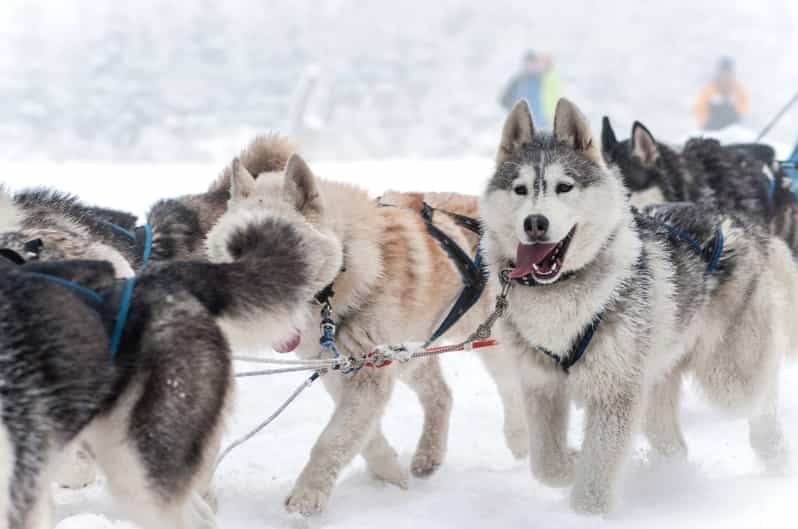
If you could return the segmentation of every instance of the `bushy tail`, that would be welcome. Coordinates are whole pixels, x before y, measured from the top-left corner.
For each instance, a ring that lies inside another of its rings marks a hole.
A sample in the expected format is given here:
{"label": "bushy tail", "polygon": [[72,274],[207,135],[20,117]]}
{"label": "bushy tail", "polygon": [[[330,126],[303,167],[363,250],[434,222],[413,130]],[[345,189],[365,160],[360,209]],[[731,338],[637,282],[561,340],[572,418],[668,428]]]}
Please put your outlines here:
{"label": "bushy tail", "polygon": [[798,322],[796,318],[798,306],[798,267],[795,262],[792,253],[786,244],[780,239],[771,237],[769,271],[764,273],[771,273],[775,279],[774,284],[774,290],[777,297],[776,317],[783,318],[783,327],[788,333],[788,345],[787,356],[793,359],[798,359]]}

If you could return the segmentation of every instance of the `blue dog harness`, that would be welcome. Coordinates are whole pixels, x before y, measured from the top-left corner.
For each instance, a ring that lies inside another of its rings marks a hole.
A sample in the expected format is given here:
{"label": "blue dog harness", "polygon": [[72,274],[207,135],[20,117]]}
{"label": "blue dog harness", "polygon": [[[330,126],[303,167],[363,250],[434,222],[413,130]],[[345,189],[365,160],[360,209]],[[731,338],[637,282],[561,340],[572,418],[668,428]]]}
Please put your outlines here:
{"label": "blue dog harness", "polygon": [[[121,344],[121,340],[129,314],[136,278],[136,276],[117,282],[121,291],[121,295],[110,338],[110,348],[111,361],[115,362]],[[43,279],[72,290],[79,294],[98,307],[104,305],[107,301],[106,297],[93,290],[74,282],[53,275],[36,272],[24,272],[29,276]],[[151,254],[152,238],[152,230],[149,224],[139,228],[134,233],[115,224],[101,220],[101,222],[122,233],[137,242],[143,237],[142,260],[141,271],[147,266]],[[25,259],[11,250],[3,249],[9,254],[6,258],[18,265],[25,265]],[[34,258],[38,260],[38,250],[41,246],[41,241],[36,245],[37,253]],[[29,252],[28,246],[37,241],[31,241],[25,245],[26,251]]]}
{"label": "blue dog harness", "polygon": [[[708,261],[707,273],[712,274],[718,270],[725,243],[725,237],[722,230],[718,228],[714,237],[706,247],[693,237],[681,229],[648,216],[652,220],[668,231],[670,237],[680,239],[686,242]],[[572,346],[566,355],[560,355],[542,346],[536,346],[536,348],[552,359],[563,369],[565,373],[583,357],[589,346],[605,315],[605,311],[601,311],[595,315],[589,323],[582,330],[574,341]],[[538,282],[529,281],[521,283],[527,286],[540,286]]]}

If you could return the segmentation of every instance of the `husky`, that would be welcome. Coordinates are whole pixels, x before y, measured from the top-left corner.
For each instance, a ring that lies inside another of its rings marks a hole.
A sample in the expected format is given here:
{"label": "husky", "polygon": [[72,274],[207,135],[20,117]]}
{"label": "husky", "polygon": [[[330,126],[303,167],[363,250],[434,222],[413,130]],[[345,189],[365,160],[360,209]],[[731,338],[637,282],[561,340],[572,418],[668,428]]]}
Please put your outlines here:
{"label": "husky", "polygon": [[[631,208],[620,170],[607,164],[579,108],[562,98],[557,105],[552,136],[536,131],[527,103],[520,101],[506,118],[494,172],[480,201],[485,251],[494,289],[509,281],[508,312],[498,323],[497,337],[517,363],[527,414],[531,473],[550,486],[572,486],[571,504],[577,512],[604,513],[615,507],[617,486],[636,429],[641,426],[655,449],[665,455],[682,458],[687,448],[679,425],[678,410],[681,378],[690,372],[712,402],[724,410],[748,416],[752,449],[765,461],[778,460],[787,452],[776,410],[777,376],[782,354],[796,343],[786,316],[798,298],[798,284],[790,252],[782,240],[770,237],[764,228],[732,216],[687,204],[663,206],[646,216]],[[584,440],[579,451],[569,448],[567,434],[570,401],[582,402],[585,412]]]}
{"label": "husky", "polygon": [[618,166],[632,195],[632,204],[640,207],[654,203],[690,201],[707,207],[745,215],[752,221],[769,227],[772,233],[785,240],[794,252],[798,251],[798,204],[790,180],[775,160],[775,154],[769,146],[756,144],[723,146],[717,140],[705,138],[690,138],[680,151],[658,141],[642,123],[634,122],[629,140],[618,141],[609,119],[604,116],[602,128],[602,148],[606,162]]}
{"label": "husky", "polygon": [[[344,265],[332,284],[332,318],[337,324],[336,342],[341,355],[359,357],[382,345],[425,341],[431,336],[463,287],[459,273],[439,243],[429,235],[423,217],[409,205],[418,204],[423,197],[388,193],[379,204],[362,189],[348,184],[318,179],[302,159],[295,156],[284,171],[253,174],[242,164],[233,172],[231,197],[226,216],[233,217],[251,211],[267,211],[297,225],[310,224],[339,241],[344,251]],[[325,509],[341,471],[360,453],[373,476],[402,488],[408,488],[410,475],[421,478],[430,476],[445,461],[452,397],[437,358],[429,357],[379,369],[365,368],[354,374],[330,373],[322,379],[335,402],[335,412],[311,452],[310,458],[285,502],[288,511],[310,515]],[[381,420],[397,380],[406,383],[417,395],[424,412],[423,429],[408,474],[381,429]],[[497,385],[505,407],[505,434],[508,445],[517,457],[526,456],[526,432],[518,383],[507,356],[494,349],[482,357]],[[320,316],[297,328],[294,337],[276,348],[284,352],[294,350],[301,358],[320,358],[319,335]],[[465,251],[476,252],[479,237],[455,223],[450,215],[437,212],[433,223]],[[465,339],[487,315],[492,302],[485,297],[445,335],[448,340]],[[454,195],[429,196],[439,208],[462,215],[476,216],[477,198]],[[222,221],[208,236],[210,256],[217,245],[227,246],[229,238]]]}
{"label": "husky", "polygon": [[91,449],[113,492],[136,522],[147,528],[201,529],[215,527],[210,481],[233,388],[231,348],[240,346],[240,336],[247,332],[247,343],[269,344],[306,319],[308,301],[336,275],[343,257],[337,242],[306,225],[299,226],[262,212],[251,212],[224,221],[229,244],[214,248],[213,263],[196,261],[155,263],[136,279],[118,351],[110,354],[110,330],[119,317],[123,296],[114,266],[107,261],[73,261],[25,262],[23,255],[9,260],[10,250],[0,256],[0,317],[4,330],[0,335],[0,410],[0,527],[11,529],[41,529],[53,527],[49,482],[60,452],[79,436]]}
{"label": "husky", "polygon": [[[146,238],[135,215],[122,211],[88,205],[74,195],[51,189],[30,189],[11,195],[0,187],[0,247],[32,259],[43,261],[72,259],[110,261],[119,278],[131,277],[142,270]],[[205,260],[207,234],[225,211],[229,197],[230,176],[228,167],[204,193],[160,200],[152,206],[145,218],[152,230],[152,236],[149,263],[178,260]],[[259,172],[282,170],[295,146],[279,135],[264,135],[258,137],[239,155],[241,162]],[[82,488],[95,481],[96,472],[91,460],[77,445],[67,450],[63,465],[55,473],[58,483],[67,488]]]}
{"label": "husky", "polygon": [[[137,230],[136,216],[126,212],[87,205],[73,195],[50,189],[23,190],[12,196],[6,192],[0,200],[0,247],[10,248],[25,254],[24,243],[41,240],[39,256],[40,260],[67,259],[106,260],[113,263],[119,277],[129,277],[141,270],[144,240],[141,230]],[[226,210],[229,193],[229,168],[215,180],[207,191],[203,193],[160,200],[152,206],[145,217],[152,230],[150,263],[184,259],[205,260],[205,243],[207,234]],[[282,170],[295,147],[287,140],[277,135],[258,136],[238,157],[243,164],[259,172]]]}

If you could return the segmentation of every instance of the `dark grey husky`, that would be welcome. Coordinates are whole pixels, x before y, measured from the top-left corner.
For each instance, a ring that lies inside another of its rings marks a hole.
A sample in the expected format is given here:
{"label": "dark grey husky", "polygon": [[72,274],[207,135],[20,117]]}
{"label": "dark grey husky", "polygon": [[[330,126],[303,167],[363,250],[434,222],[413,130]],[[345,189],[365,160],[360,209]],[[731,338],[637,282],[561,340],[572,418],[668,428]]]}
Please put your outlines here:
{"label": "dark grey husky", "polygon": [[232,391],[231,348],[239,326],[259,329],[265,345],[286,337],[264,336],[282,328],[292,332],[304,318],[315,293],[332,279],[340,267],[341,255],[327,263],[318,259],[318,248],[339,248],[311,228],[298,227],[265,214],[257,223],[249,218],[231,238],[218,263],[189,261],[152,264],[134,280],[117,280],[113,265],[106,261],[70,261],[26,262],[26,256],[5,248],[0,256],[0,529],[45,529],[53,526],[51,507],[51,475],[63,449],[78,437],[87,443],[108,480],[113,495],[123,502],[131,518],[146,528],[200,529],[216,527],[209,499],[209,484]]}

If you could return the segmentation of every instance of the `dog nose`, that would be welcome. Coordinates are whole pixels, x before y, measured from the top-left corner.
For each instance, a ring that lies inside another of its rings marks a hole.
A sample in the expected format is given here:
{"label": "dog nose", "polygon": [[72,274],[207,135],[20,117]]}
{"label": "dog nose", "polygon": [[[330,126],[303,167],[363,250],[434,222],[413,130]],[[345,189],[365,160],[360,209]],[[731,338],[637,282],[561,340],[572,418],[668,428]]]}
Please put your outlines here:
{"label": "dog nose", "polygon": [[530,215],[524,219],[524,229],[527,235],[533,240],[538,240],[544,237],[549,227],[549,222],[548,218],[542,215]]}

